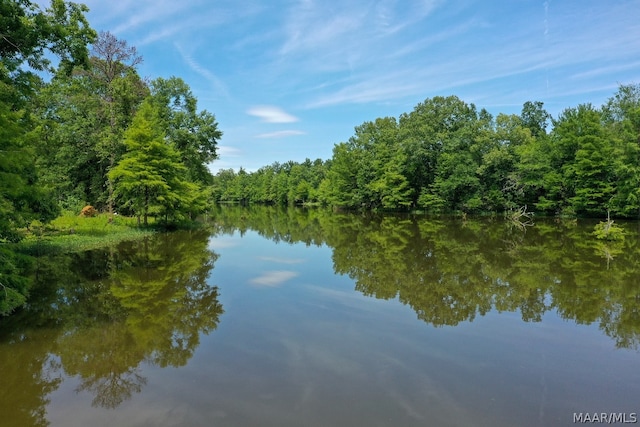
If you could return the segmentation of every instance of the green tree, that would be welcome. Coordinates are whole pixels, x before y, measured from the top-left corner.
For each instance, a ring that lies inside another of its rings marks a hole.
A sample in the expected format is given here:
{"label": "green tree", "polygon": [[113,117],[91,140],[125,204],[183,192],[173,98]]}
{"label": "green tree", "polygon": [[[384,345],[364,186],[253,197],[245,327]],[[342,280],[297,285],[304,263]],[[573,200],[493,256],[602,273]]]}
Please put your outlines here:
{"label": "green tree", "polygon": [[3,0],[0,4],[0,59],[3,69],[3,80],[10,76],[21,89],[29,89],[29,85],[37,80],[29,79],[35,75],[23,65],[35,70],[53,70],[49,53],[55,55],[63,68],[70,70],[77,65],[86,65],[88,58],[87,46],[94,41],[96,34],[90,27],[84,15],[88,10],[87,6],[61,0],[52,0],[49,8],[43,11],[37,4],[29,0]]}
{"label": "green tree", "polygon": [[37,189],[32,144],[28,133],[34,128],[30,113],[32,109],[31,102],[42,83],[33,70],[51,70],[50,54],[56,55],[64,69],[87,63],[87,44],[94,40],[95,34],[89,27],[83,14],[87,11],[86,7],[58,0],[53,1],[50,8],[44,11],[29,0],[16,1],[1,1],[0,6],[0,201],[0,238],[15,237],[14,228],[26,225],[31,218],[41,216],[45,219],[53,213],[51,205],[43,193]]}
{"label": "green tree", "polygon": [[120,159],[125,150],[123,143],[123,133],[129,125],[138,106],[148,94],[148,89],[137,73],[135,68],[142,60],[133,47],[109,33],[101,32],[94,44],[89,68],[76,67],[70,75],[60,70],[50,84],[45,87],[39,100],[40,128],[39,136],[46,144],[38,144],[38,163],[43,181],[54,190],[59,201],[68,206],[89,203],[100,208],[106,207],[109,211],[113,212],[113,184],[107,174]]}
{"label": "green tree", "polygon": [[369,163],[371,168],[370,175],[366,177],[370,181],[364,186],[368,189],[367,195],[370,199],[369,204],[374,207],[379,206],[389,209],[407,208],[412,205],[413,192],[406,177],[407,154],[399,144],[398,135],[398,125],[396,119],[387,117],[366,123],[356,130],[356,138],[368,140],[364,149],[371,158],[364,160]]}
{"label": "green tree", "polygon": [[606,138],[602,124],[601,112],[588,104],[582,104],[575,108],[566,109],[554,122],[552,137],[554,144],[552,163],[561,172],[560,181],[555,183],[561,185],[559,204],[569,207],[578,214],[595,215],[600,215],[610,207],[610,202],[614,192],[613,146],[610,141]]}
{"label": "green tree", "polygon": [[216,148],[218,142],[222,136],[214,115],[205,110],[198,112],[197,105],[197,100],[186,83],[178,77],[172,77],[168,79],[158,78],[151,82],[151,92],[152,100],[158,110],[166,135],[180,155],[181,160],[187,169],[187,176],[190,181],[209,185],[212,181],[212,175],[207,166],[217,158]]}
{"label": "green tree", "polygon": [[442,121],[440,132],[434,182],[427,188],[422,188],[420,202],[426,207],[443,207],[449,210],[456,210],[469,211],[477,210],[482,206],[480,181],[477,172],[486,149],[486,145],[483,140],[483,131],[489,128],[491,124],[491,118],[485,111],[479,116],[473,103],[469,105],[455,98],[447,99],[445,112],[450,116],[440,117]]}
{"label": "green tree", "polygon": [[235,176],[235,173],[233,169],[223,169],[218,171],[214,178],[212,186],[212,194],[213,200],[218,202],[223,201],[231,201],[228,199],[229,189],[233,180]]}
{"label": "green tree", "polygon": [[640,84],[633,85],[622,85],[614,95],[608,101],[603,108],[603,119],[607,137],[614,143],[614,151],[613,155],[616,180],[616,192],[612,204],[613,212],[620,215],[640,217]]}
{"label": "green tree", "polygon": [[120,40],[108,32],[101,32],[93,47],[94,54],[92,61],[89,78],[97,82],[100,89],[97,93],[103,106],[101,113],[106,126],[101,129],[101,134],[96,145],[97,153],[106,173],[101,174],[106,177],[107,197],[106,204],[111,215],[114,209],[114,182],[109,176],[109,172],[116,166],[124,151],[124,147],[122,143],[123,134],[129,125],[135,113],[136,108],[148,93],[148,89],[136,72],[135,67],[142,62],[142,57],[138,55],[135,47],[128,46],[124,40]]}
{"label": "green tree", "polygon": [[359,207],[362,202],[358,189],[358,172],[357,168],[359,164],[358,157],[361,153],[356,151],[346,143],[340,143],[333,146],[332,167],[327,173],[327,177],[321,184],[321,189],[323,193],[323,201],[328,204],[336,206],[347,207]]}
{"label": "green tree", "polygon": [[[7,240],[14,241],[20,238],[17,228],[27,226],[34,219],[47,220],[55,216],[56,207],[46,192],[37,185],[37,171],[35,167],[32,110],[32,102],[43,82],[34,71],[52,70],[50,59],[55,56],[66,71],[77,65],[86,64],[88,55],[87,45],[95,39],[95,33],[89,26],[83,14],[88,10],[84,6],[57,0],[52,1],[50,8],[44,11],[36,4],[28,0],[2,0],[0,4],[0,244]],[[29,287],[15,275],[19,273],[16,259],[2,248],[0,252],[0,314],[7,314],[23,303]]]}
{"label": "green tree", "polygon": [[545,110],[543,102],[538,101],[534,102],[528,101],[523,104],[523,106],[520,117],[522,122],[522,125],[530,130],[532,136],[535,138],[545,135],[551,115]]}
{"label": "green tree", "polygon": [[482,188],[483,205],[485,209],[494,211],[499,210],[509,210],[525,204],[524,197],[525,186],[521,175],[517,169],[520,159],[519,153],[520,147],[525,147],[533,143],[533,139],[530,130],[523,125],[521,118],[515,115],[499,114],[496,118],[494,128],[487,132],[487,140],[478,173]]}
{"label": "green tree", "polygon": [[152,102],[144,101],[125,134],[124,143],[127,149],[121,161],[108,173],[115,185],[114,194],[124,206],[131,209],[138,218],[142,217],[145,225],[148,225],[148,215],[163,216],[167,219],[175,219],[190,209],[196,190],[195,185],[183,179],[186,169],[180,161],[179,152],[170,144],[165,141],[163,129],[158,112]]}
{"label": "green tree", "polygon": [[467,104],[455,96],[444,97],[438,96],[426,100],[416,105],[412,112],[401,115],[399,121],[399,133],[398,137],[407,155],[407,166],[406,177],[414,193],[414,199],[421,198],[423,206],[427,199],[435,201],[439,198],[430,190],[436,179],[441,153],[450,140],[455,139],[460,140],[461,134],[468,125],[477,120],[477,114],[475,106]]}

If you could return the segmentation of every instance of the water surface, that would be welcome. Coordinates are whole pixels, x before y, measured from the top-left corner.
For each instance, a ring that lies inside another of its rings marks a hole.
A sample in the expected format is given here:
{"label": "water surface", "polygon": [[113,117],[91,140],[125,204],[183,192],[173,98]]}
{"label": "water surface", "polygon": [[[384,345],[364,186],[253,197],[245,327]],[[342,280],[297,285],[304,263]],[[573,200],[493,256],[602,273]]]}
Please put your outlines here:
{"label": "water surface", "polygon": [[101,251],[39,259],[31,276],[35,282],[29,307],[0,323],[0,410],[3,425],[14,426],[427,426],[572,426],[574,412],[640,413],[640,310],[640,250],[636,223],[623,224],[628,233],[624,243],[606,244],[591,238],[594,222],[539,222],[524,231],[498,218],[472,221],[389,215],[372,216],[269,208],[219,210],[214,230],[161,235]]}

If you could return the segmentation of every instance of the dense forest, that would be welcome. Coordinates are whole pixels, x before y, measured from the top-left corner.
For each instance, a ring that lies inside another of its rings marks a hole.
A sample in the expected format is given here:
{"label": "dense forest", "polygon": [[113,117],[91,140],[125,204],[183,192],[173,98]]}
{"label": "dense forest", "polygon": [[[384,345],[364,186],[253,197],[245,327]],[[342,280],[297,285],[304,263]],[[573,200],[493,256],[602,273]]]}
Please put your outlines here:
{"label": "dense forest", "polygon": [[212,176],[208,166],[216,157],[216,145],[222,134],[212,113],[198,110],[197,101],[187,84],[178,77],[142,79],[136,69],[143,59],[134,48],[108,32],[96,33],[86,20],[87,6],[61,0],[53,0],[46,10],[29,0],[0,0],[0,314],[4,314],[23,304],[26,298],[27,280],[22,273],[30,258],[15,252],[8,244],[21,240],[30,227],[48,222],[64,212],[78,213],[87,205],[103,212],[131,215],[147,225],[150,215],[160,223],[169,224],[192,218],[204,212],[210,203]]}
{"label": "dense forest", "polygon": [[603,216],[609,211],[613,216],[638,218],[640,211],[640,85],[622,85],[605,105],[598,108],[588,103],[568,108],[554,118],[545,110],[542,102],[525,102],[520,115],[500,114],[496,117],[454,96],[429,98],[398,118],[386,117],[360,124],[349,141],[335,144],[331,160],[276,163],[253,172],[220,170],[214,178],[213,197],[221,202],[284,204],[301,204],[314,203],[352,209],[422,210],[436,212],[507,212],[525,208],[548,215]]}
{"label": "dense forest", "polygon": [[[117,211],[134,215],[145,222],[150,214],[169,222],[196,215],[204,210],[208,201],[212,176],[207,165],[216,158],[216,146],[221,134],[214,116],[197,108],[197,101],[187,84],[178,77],[147,79],[140,78],[136,67],[143,61],[135,48],[107,32],[96,33],[85,20],[86,6],[55,0],[46,11],[29,1],[2,0],[0,4],[0,151],[0,239],[17,240],[16,230],[29,225],[32,220],[45,221],[54,217],[63,209],[78,211],[87,203],[109,213]],[[59,59],[54,67],[51,57]],[[46,83],[42,76],[50,76]]]}

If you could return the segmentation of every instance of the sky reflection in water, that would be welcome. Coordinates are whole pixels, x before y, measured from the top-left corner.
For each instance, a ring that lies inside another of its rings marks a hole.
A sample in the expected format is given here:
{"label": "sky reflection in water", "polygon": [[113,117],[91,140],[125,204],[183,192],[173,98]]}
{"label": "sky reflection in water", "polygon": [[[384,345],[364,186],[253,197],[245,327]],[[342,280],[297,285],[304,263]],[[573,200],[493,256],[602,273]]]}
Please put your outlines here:
{"label": "sky reflection in water", "polygon": [[[0,389],[0,410],[11,425],[92,426],[200,425],[311,426],[341,425],[426,426],[538,426],[571,425],[574,412],[639,412],[640,359],[636,350],[640,328],[636,318],[638,236],[632,236],[613,260],[603,257],[599,243],[589,240],[590,225],[539,224],[525,233],[511,229],[501,221],[466,222],[390,216],[378,217],[255,209],[249,214],[230,209],[219,212],[219,226],[211,239],[207,233],[174,234],[109,251],[62,258],[41,266],[51,289],[41,287],[41,301],[1,327],[0,360],[8,373]],[[64,284],[51,282],[57,276]]]}

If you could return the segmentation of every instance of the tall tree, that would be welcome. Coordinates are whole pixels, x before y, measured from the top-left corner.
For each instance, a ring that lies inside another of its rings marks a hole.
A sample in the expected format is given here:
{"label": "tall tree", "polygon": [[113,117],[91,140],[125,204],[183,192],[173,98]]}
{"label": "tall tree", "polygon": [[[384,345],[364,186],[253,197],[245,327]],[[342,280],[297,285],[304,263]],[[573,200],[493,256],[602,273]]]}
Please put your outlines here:
{"label": "tall tree", "polygon": [[610,202],[613,195],[613,168],[612,147],[610,141],[606,140],[602,126],[601,112],[589,104],[582,104],[577,107],[565,109],[554,122],[554,127],[551,137],[555,147],[552,153],[552,167],[561,172],[561,181],[556,183],[561,189],[556,194],[560,196],[559,205],[569,208],[573,212],[580,214],[594,215],[601,214],[611,207]]}
{"label": "tall tree", "polygon": [[441,155],[453,141],[462,142],[466,137],[468,126],[477,120],[477,112],[475,106],[467,104],[455,96],[444,97],[438,96],[426,100],[418,104],[411,113],[401,115],[399,122],[399,138],[408,157],[407,164],[407,178],[414,193],[414,198],[421,197],[419,204],[432,206],[439,205],[440,198],[433,190],[437,175],[442,175],[442,171],[438,172],[440,166]]}
{"label": "tall tree", "polygon": [[[49,8],[43,11],[38,5],[28,0],[1,0],[0,5],[0,241],[20,239],[16,229],[29,224],[32,219],[50,219],[55,213],[55,206],[37,184],[37,173],[34,166],[33,143],[32,136],[33,122],[31,118],[32,100],[43,82],[34,71],[52,70],[51,57],[57,57],[62,67],[68,70],[75,65],[86,64],[88,55],[87,44],[94,40],[95,32],[89,27],[84,15],[87,10],[85,6],[54,0]],[[6,314],[22,304],[28,288],[16,267],[19,261],[6,251],[0,250],[0,314]]]}
{"label": "tall tree", "polygon": [[140,222],[142,216],[145,225],[148,225],[148,215],[163,216],[167,219],[175,219],[181,214],[189,211],[194,201],[195,185],[183,179],[187,168],[180,162],[179,152],[172,145],[166,142],[159,113],[154,104],[145,100],[124,135],[124,143],[127,150],[120,162],[109,173],[109,177],[114,183],[114,194],[124,206],[132,210]]}
{"label": "tall tree", "polygon": [[0,153],[0,209],[3,215],[0,221],[0,239],[7,236],[17,226],[24,226],[27,219],[40,214],[48,217],[52,213],[50,204],[36,185],[36,173],[33,164],[33,151],[28,134],[33,128],[30,112],[32,108],[31,101],[43,82],[32,70],[51,70],[50,54],[56,55],[66,69],[76,64],[87,64],[87,45],[95,36],[83,15],[87,11],[86,7],[58,0],[53,1],[50,8],[43,11],[35,4],[27,0],[15,1],[5,0],[0,3],[0,118],[1,124]]}
{"label": "tall tree", "polygon": [[633,85],[622,85],[603,107],[603,119],[608,138],[615,143],[613,158],[615,162],[616,184],[616,192],[613,202],[613,211],[624,216],[634,216],[640,218],[640,84]]}
{"label": "tall tree", "polygon": [[112,169],[124,153],[123,135],[140,103],[149,93],[145,83],[138,75],[134,67],[141,61],[134,48],[110,34],[102,32],[94,44],[89,67],[85,69],[77,67],[69,74],[59,71],[43,91],[40,101],[41,130],[40,137],[47,144],[39,144],[38,162],[41,166],[43,180],[55,189],[60,202],[70,208],[75,204],[89,203],[100,208],[106,207],[113,212],[113,184],[108,177],[108,171]]}
{"label": "tall tree", "polygon": [[212,176],[207,165],[217,158],[216,150],[217,144],[222,136],[214,115],[205,110],[199,112],[197,108],[197,100],[186,83],[178,77],[172,77],[168,79],[158,78],[151,83],[151,92],[152,100],[159,112],[167,137],[174,145],[180,154],[181,160],[187,168],[188,178],[192,181],[204,184],[211,184]]}
{"label": "tall tree", "polygon": [[533,143],[533,138],[529,129],[525,127],[520,117],[515,115],[499,114],[496,118],[494,127],[487,134],[486,147],[478,171],[479,178],[481,183],[484,209],[493,211],[513,209],[526,203],[524,199],[525,185],[523,178],[517,168],[520,161],[519,150]]}
{"label": "tall tree", "polygon": [[522,112],[520,116],[523,126],[529,129],[533,137],[539,137],[545,135],[551,116],[544,108],[543,102],[539,101],[534,102],[528,101],[523,104]]}
{"label": "tall tree", "polygon": [[97,146],[100,157],[107,160],[107,183],[108,193],[107,203],[109,214],[113,214],[114,198],[114,186],[108,172],[114,168],[123,150],[122,141],[123,132],[131,122],[136,107],[147,94],[147,88],[138,76],[134,68],[142,62],[142,58],[137,52],[136,48],[128,45],[125,40],[120,40],[108,32],[101,32],[93,48],[94,55],[92,58],[91,77],[101,84],[103,90],[99,93],[106,110],[101,113],[106,116],[108,124],[104,130]]}

